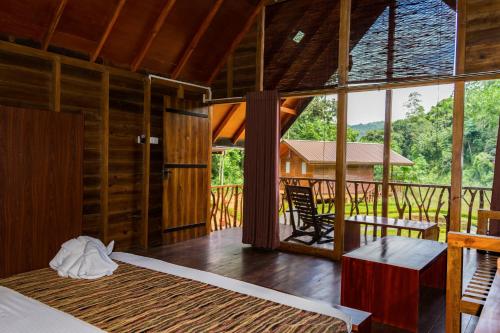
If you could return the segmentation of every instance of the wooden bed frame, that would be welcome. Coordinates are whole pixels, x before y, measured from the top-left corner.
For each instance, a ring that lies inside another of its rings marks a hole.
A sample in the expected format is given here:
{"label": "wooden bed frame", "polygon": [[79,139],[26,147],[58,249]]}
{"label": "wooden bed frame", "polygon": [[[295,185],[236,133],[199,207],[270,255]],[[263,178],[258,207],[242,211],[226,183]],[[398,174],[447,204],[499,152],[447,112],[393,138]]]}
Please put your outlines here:
{"label": "wooden bed frame", "polygon": [[461,331],[461,314],[465,313],[478,316],[482,313],[483,307],[486,303],[496,297],[496,290],[491,289],[495,278],[499,279],[497,271],[497,256],[491,253],[485,254],[484,259],[478,263],[476,270],[472,278],[468,283],[467,287],[463,289],[463,249],[468,248],[499,253],[500,251],[500,237],[487,236],[489,219],[500,219],[500,212],[496,211],[492,211],[480,210],[478,216],[478,235],[455,232],[448,232],[448,252],[446,302],[446,333],[455,333]]}

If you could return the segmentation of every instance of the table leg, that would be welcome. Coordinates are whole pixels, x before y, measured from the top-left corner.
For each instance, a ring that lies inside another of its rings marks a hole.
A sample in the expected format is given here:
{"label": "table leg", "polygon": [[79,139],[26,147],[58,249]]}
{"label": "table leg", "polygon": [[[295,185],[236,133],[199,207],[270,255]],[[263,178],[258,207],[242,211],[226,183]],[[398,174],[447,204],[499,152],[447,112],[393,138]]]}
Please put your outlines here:
{"label": "table leg", "polygon": [[360,231],[361,225],[357,223],[351,223],[347,221],[346,221],[344,226],[345,230],[344,241],[344,252],[348,252],[358,248],[360,247]]}

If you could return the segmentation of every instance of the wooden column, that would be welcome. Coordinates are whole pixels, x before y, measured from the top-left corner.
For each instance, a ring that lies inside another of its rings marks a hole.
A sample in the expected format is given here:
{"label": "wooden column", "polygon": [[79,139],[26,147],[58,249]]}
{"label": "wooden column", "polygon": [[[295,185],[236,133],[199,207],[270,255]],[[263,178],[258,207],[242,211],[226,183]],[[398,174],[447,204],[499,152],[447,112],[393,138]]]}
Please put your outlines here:
{"label": "wooden column", "polygon": [[[382,191],[382,217],[388,217],[389,188],[390,174],[391,169],[390,162],[391,143],[392,117],[392,90],[386,90],[386,103],[385,110],[384,133],[383,162],[383,168]],[[385,233],[384,228],[381,232]]]}
{"label": "wooden column", "polygon": [[[464,112],[465,82],[455,82],[452,136],[451,186],[450,195],[450,210],[449,214],[450,220],[449,231],[460,231],[461,219],[462,179],[463,147]],[[446,304],[446,332],[451,333],[460,332],[462,324],[461,322],[460,303],[462,288],[462,248],[453,246],[448,249],[448,260]],[[465,49],[466,27],[466,0],[457,0],[457,27],[456,56],[455,63],[456,65],[455,74],[463,74],[465,66]]]}
{"label": "wooden column", "polygon": [[[386,96],[384,130],[383,166],[382,193],[382,217],[388,217],[389,193],[389,184],[391,172],[390,154],[391,150],[392,112],[392,90],[386,90]],[[392,81],[393,76],[394,58],[394,45],[396,22],[396,7],[395,0],[392,0],[389,5],[389,18],[388,35],[387,58],[387,77],[389,81]],[[386,228],[382,228],[382,236],[386,236]],[[375,228],[373,232],[377,232]]]}
{"label": "wooden column", "polygon": [[[451,184],[450,199],[450,231],[460,231],[461,217],[462,183],[463,147],[464,112],[465,96],[465,82],[455,82],[453,119],[452,138]],[[458,10],[457,34],[456,53],[456,74],[463,74],[465,66],[465,43],[466,21],[466,0],[458,0],[457,10]]]}
{"label": "wooden column", "polygon": [[52,90],[53,94],[52,96],[53,102],[52,100],[53,111],[58,112],[62,111],[61,110],[61,66],[60,59],[57,57],[53,59],[52,66]]}
{"label": "wooden column", "polygon": [[148,247],[149,223],[149,201],[150,169],[150,153],[151,149],[150,145],[151,131],[151,80],[149,76],[144,79],[144,105],[143,124],[144,142],[142,151],[143,155],[143,161],[142,165],[143,169],[142,180],[141,214],[141,240],[140,240],[142,248],[147,249]]}
{"label": "wooden column", "polygon": [[347,111],[348,95],[346,88],[348,78],[349,58],[350,24],[351,0],[341,0],[340,5],[339,50],[338,65],[339,88],[337,110],[336,171],[335,192],[335,227],[334,258],[339,261],[343,253],[344,247],[345,204],[346,172],[346,150],[347,128]]}
{"label": "wooden column", "polygon": [[101,86],[101,159],[100,174],[101,178],[100,191],[101,225],[101,239],[104,243],[108,243],[108,207],[109,199],[108,201],[109,193],[109,76],[109,72],[106,71],[102,73]]}
{"label": "wooden column", "polygon": [[265,7],[263,7],[257,19],[257,41],[256,64],[256,91],[264,91],[264,66],[265,34]]}

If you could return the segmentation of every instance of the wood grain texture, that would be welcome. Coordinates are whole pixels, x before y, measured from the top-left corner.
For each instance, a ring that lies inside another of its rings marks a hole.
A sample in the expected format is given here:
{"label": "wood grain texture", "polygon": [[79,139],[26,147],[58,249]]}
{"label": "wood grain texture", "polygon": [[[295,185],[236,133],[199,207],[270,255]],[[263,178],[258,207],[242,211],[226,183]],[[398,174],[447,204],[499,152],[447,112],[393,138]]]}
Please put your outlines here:
{"label": "wood grain texture", "polygon": [[108,234],[109,230],[109,151],[109,127],[110,129],[109,120],[109,72],[105,72],[102,74],[101,89],[101,115],[102,119],[101,128],[101,149],[100,180],[101,180],[100,193],[101,221],[101,228],[100,235],[104,243],[107,243],[109,238]]}
{"label": "wood grain texture", "polygon": [[483,309],[475,331],[475,333],[494,333],[499,331],[500,327],[500,267],[497,271],[487,299]]}
{"label": "wood grain texture", "polygon": [[414,332],[419,332],[420,308],[421,287],[425,285],[432,287],[444,288],[445,283],[446,251],[447,245],[432,241],[394,237],[387,237],[378,240],[366,246],[342,256],[342,281],[341,304],[373,313],[373,320],[379,322]]}
{"label": "wood grain texture", "polygon": [[144,100],[143,131],[144,135],[143,152],[142,183],[141,212],[141,245],[143,248],[147,248],[149,244],[148,240],[149,232],[149,198],[150,184],[151,146],[150,142],[151,134],[151,79],[147,77],[144,81]]}
{"label": "wood grain texture", "polygon": [[61,64],[58,58],[53,61],[52,68],[52,92],[53,94],[52,99],[52,103],[53,109],[56,113],[61,111]]}
{"label": "wood grain texture", "polygon": [[165,111],[163,116],[164,126],[163,136],[164,158],[163,203],[163,219],[162,226],[164,243],[176,242],[205,235],[210,222],[208,216],[209,197],[207,190],[210,182],[209,159],[209,149],[207,145],[210,139],[210,121],[208,108],[196,101],[165,96],[164,107]]}
{"label": "wood grain texture", "polygon": [[83,116],[34,110],[0,107],[0,155],[0,174],[3,180],[0,184],[0,277],[45,267],[59,249],[61,244],[69,239],[80,235],[82,226],[82,191],[83,149]]}
{"label": "wood grain texture", "polygon": [[92,54],[90,58],[90,62],[95,62],[98,57],[112,30],[125,4],[126,0],[119,0],[107,25],[105,30],[100,39],[96,48]]}
{"label": "wood grain texture", "polygon": [[42,48],[43,50],[47,50],[53,36],[56,30],[58,24],[64,11],[64,9],[68,1],[69,0],[60,0],[58,3],[50,21],[50,25],[49,25],[42,42]]}

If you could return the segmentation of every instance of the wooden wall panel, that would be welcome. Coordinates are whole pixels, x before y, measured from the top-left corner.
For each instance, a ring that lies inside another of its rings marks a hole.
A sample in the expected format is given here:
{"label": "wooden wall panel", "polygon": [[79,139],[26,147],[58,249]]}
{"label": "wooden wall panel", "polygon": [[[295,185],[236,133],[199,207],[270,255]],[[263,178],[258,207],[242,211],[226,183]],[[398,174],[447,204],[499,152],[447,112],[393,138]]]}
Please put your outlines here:
{"label": "wooden wall panel", "polygon": [[500,69],[500,2],[489,0],[467,0],[467,7],[466,34],[465,41],[466,45],[465,66],[465,73],[482,72],[496,70]]}
{"label": "wooden wall panel", "polygon": [[[139,246],[140,234],[142,185],[142,145],[137,143],[136,138],[143,133],[143,114],[144,92],[143,75],[130,75],[110,70],[109,107],[109,137],[108,226],[105,231],[109,240],[117,240],[117,248],[122,250]],[[102,101],[103,82],[102,77],[103,66],[95,66],[71,62],[67,63],[61,55],[61,91],[60,100],[62,113],[82,114],[84,119],[83,208],[83,234],[97,237],[102,236],[103,226],[103,210],[101,206],[101,172],[103,156],[102,147],[103,106]],[[0,50],[0,106],[9,106],[41,110],[54,110],[53,60],[50,53],[39,54],[26,51],[21,47],[13,50],[9,49]],[[163,99],[164,95],[177,96],[179,85],[153,80],[151,106],[151,135],[160,138],[160,144],[151,146],[150,190],[149,211],[149,246],[162,244],[162,172],[163,150],[162,146],[163,130]],[[185,99],[201,99],[201,93],[185,89]]]}
{"label": "wooden wall panel", "polygon": [[[254,24],[233,54],[233,61],[225,65],[217,77],[212,86],[212,90],[214,98],[218,98],[238,96],[245,96],[248,91],[255,91],[256,80],[257,48],[257,43],[258,35],[257,24]],[[228,64],[232,67],[232,76],[233,80],[232,85],[232,96],[228,96],[227,92],[228,80]]]}
{"label": "wooden wall panel", "polygon": [[83,178],[83,196],[84,200],[83,209],[83,233],[96,237],[99,235],[100,213],[100,159],[101,155],[100,134],[100,124],[101,120],[100,105],[100,73],[84,70],[73,66],[61,65],[61,112],[82,114],[84,119],[84,155]]}

